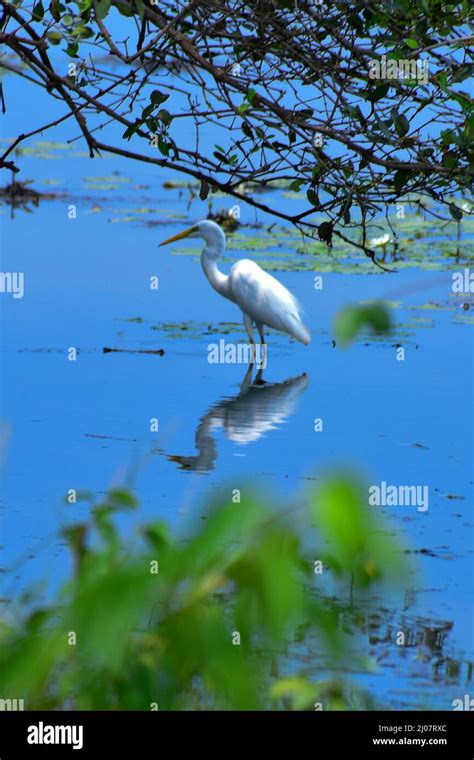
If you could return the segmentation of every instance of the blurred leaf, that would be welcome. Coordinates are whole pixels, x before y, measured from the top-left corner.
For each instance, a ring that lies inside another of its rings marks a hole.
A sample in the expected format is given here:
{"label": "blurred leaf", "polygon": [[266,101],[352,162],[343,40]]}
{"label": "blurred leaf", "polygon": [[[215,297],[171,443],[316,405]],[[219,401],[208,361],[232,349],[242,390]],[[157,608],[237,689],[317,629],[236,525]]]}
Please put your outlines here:
{"label": "blurred leaf", "polygon": [[47,38],[51,44],[56,45],[60,44],[61,40],[62,40],[62,36],[60,32],[54,30],[47,33]]}
{"label": "blurred leaf", "polygon": [[390,315],[386,307],[382,304],[375,304],[351,306],[346,307],[337,314],[334,328],[337,341],[343,346],[350,344],[364,328],[371,328],[375,333],[386,333],[390,331],[391,327]]}
{"label": "blurred leaf", "polygon": [[306,710],[312,708],[315,698],[315,686],[303,678],[290,677],[278,680],[272,687],[270,694],[273,699],[278,700],[283,698],[287,698],[291,700],[291,705],[293,710]]}
{"label": "blurred leaf", "polygon": [[453,219],[457,221],[461,221],[463,217],[463,213],[461,209],[453,202],[452,201],[449,205],[449,211]]}
{"label": "blurred leaf", "polygon": [[328,548],[327,561],[336,573],[350,574],[356,583],[365,586],[382,577],[396,579],[406,568],[400,554],[400,549],[395,540],[390,537],[388,531],[384,532],[373,512],[369,512],[368,503],[368,493],[357,480],[342,474],[338,474],[327,478],[313,496],[312,507],[314,521]]}

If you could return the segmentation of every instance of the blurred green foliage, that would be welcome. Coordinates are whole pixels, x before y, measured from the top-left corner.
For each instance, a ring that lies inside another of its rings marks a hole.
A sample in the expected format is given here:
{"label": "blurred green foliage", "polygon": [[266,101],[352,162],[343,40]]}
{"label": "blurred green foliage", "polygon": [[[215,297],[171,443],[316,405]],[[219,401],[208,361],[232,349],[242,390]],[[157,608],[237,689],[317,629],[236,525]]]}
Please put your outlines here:
{"label": "blurred green foliage", "polygon": [[[343,683],[311,682],[299,672],[279,677],[280,665],[289,645],[311,631],[328,657],[342,663],[344,642],[335,605],[323,592],[327,575],[350,581],[359,594],[374,584],[399,579],[403,566],[400,548],[367,507],[367,490],[348,476],[336,474],[323,480],[318,489],[308,494],[304,502],[281,507],[244,491],[238,504],[223,496],[212,501],[206,515],[191,526],[185,538],[172,539],[160,521],[141,527],[139,540],[123,539],[117,526],[117,513],[137,507],[134,496],[125,490],[112,490],[103,503],[91,505],[89,522],[69,526],[63,531],[73,557],[73,575],[52,604],[24,613],[22,622],[1,621],[0,678],[2,697],[24,698],[27,709],[165,709],[312,709],[319,699],[325,710],[347,708]],[[322,559],[325,571],[316,575],[314,564]]]}
{"label": "blurred green foliage", "polygon": [[371,303],[369,304],[351,305],[346,307],[338,312],[335,321],[334,327],[337,341],[343,346],[346,346],[355,340],[356,337],[364,330],[370,329],[373,333],[386,333],[390,332],[392,325],[389,311],[383,303]]}

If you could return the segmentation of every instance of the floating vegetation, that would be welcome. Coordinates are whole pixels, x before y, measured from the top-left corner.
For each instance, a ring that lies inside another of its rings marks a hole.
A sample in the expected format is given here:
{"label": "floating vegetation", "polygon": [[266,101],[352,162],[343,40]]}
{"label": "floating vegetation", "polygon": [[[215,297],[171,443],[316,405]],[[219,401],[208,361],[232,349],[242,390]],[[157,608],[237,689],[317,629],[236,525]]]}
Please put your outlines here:
{"label": "floating vegetation", "polygon": [[146,321],[141,317],[138,316],[136,317],[116,318],[116,321],[122,321],[132,323],[143,323]]}
{"label": "floating vegetation", "polygon": [[20,209],[26,211],[30,211],[39,204],[40,200],[55,200],[61,197],[64,197],[64,193],[39,191],[32,187],[33,180],[16,181],[13,177],[12,182],[1,188],[0,189],[0,202],[9,205],[15,209]]}
{"label": "floating vegetation", "polygon": [[460,323],[465,324],[474,325],[474,315],[462,314],[457,314],[454,319],[454,323]]}
{"label": "floating vegetation", "polygon": [[82,158],[88,158],[90,154],[86,151],[78,150],[75,144],[41,140],[28,145],[21,145],[16,150],[16,155],[47,160],[55,160],[62,159],[65,152],[69,153],[69,157]]}
{"label": "floating vegetation", "polygon": [[128,177],[124,177],[117,174],[113,174],[109,176],[89,177],[84,177],[83,179],[86,189],[91,190],[96,190],[107,191],[119,189],[132,180]]}
{"label": "floating vegetation", "polygon": [[[192,339],[198,339],[203,336],[216,335],[224,335],[233,334],[245,336],[245,340],[247,340],[243,324],[236,322],[220,322],[215,324],[204,322],[180,322],[176,323],[170,322],[165,322],[152,325],[153,330],[164,333],[166,338],[171,339],[181,338]],[[272,332],[269,329],[265,332]]]}
{"label": "floating vegetation", "polygon": [[126,353],[143,354],[147,354],[163,356],[166,352],[162,349],[133,349],[121,348],[107,347],[103,347],[102,352],[103,354],[112,353]]}
{"label": "floating vegetation", "polygon": [[162,183],[162,187],[168,190],[181,189],[179,190],[191,188],[197,189],[201,186],[199,182],[194,182],[190,180],[177,179],[175,180],[168,180]]}
{"label": "floating vegetation", "polygon": [[421,305],[409,305],[405,308],[412,310],[428,310],[432,311],[433,310],[437,311],[446,310],[455,310],[455,306],[447,304],[442,304],[438,302],[431,301]]}
{"label": "floating vegetation", "polygon": [[37,203],[41,197],[41,193],[30,186],[33,182],[33,180],[17,181],[13,179],[11,183],[7,184],[4,188],[0,188],[0,197],[11,202],[29,200]]}

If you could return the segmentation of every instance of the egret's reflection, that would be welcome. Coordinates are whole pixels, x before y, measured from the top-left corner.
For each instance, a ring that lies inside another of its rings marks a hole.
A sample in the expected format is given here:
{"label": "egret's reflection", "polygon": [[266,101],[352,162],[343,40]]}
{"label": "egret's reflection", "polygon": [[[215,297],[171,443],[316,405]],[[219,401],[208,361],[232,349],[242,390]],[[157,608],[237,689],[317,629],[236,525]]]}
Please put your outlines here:
{"label": "egret's reflection", "polygon": [[259,369],[252,383],[254,365],[250,365],[241,386],[239,394],[235,397],[222,399],[211,407],[201,418],[195,434],[195,444],[198,454],[193,456],[167,455],[168,460],[178,463],[181,469],[200,471],[212,470],[218,455],[217,446],[213,433],[220,428],[224,429],[225,434],[229,440],[241,445],[256,441],[263,435],[283,423],[293,412],[298,397],[305,391],[308,384],[308,377],[305,373],[278,383],[270,383],[263,380],[263,368]]}

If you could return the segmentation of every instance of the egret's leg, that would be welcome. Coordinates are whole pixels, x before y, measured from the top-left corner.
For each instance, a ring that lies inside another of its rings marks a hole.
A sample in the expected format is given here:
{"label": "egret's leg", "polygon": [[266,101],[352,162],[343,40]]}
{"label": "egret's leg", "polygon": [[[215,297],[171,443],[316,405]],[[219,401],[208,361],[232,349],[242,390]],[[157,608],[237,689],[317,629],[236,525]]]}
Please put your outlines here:
{"label": "egret's leg", "polygon": [[244,378],[241,384],[240,389],[240,395],[245,395],[248,391],[251,386],[252,382],[252,377],[254,364],[255,363],[251,362],[248,367]]}
{"label": "egret's leg", "polygon": [[262,367],[266,366],[267,354],[267,345],[265,341],[263,325],[256,325],[260,336],[261,342],[261,365]]}
{"label": "egret's leg", "polygon": [[253,334],[253,322],[251,318],[244,312],[242,312],[243,316],[243,320],[246,331],[248,335],[251,348],[251,357],[250,364],[253,365],[255,361],[255,344]]}

